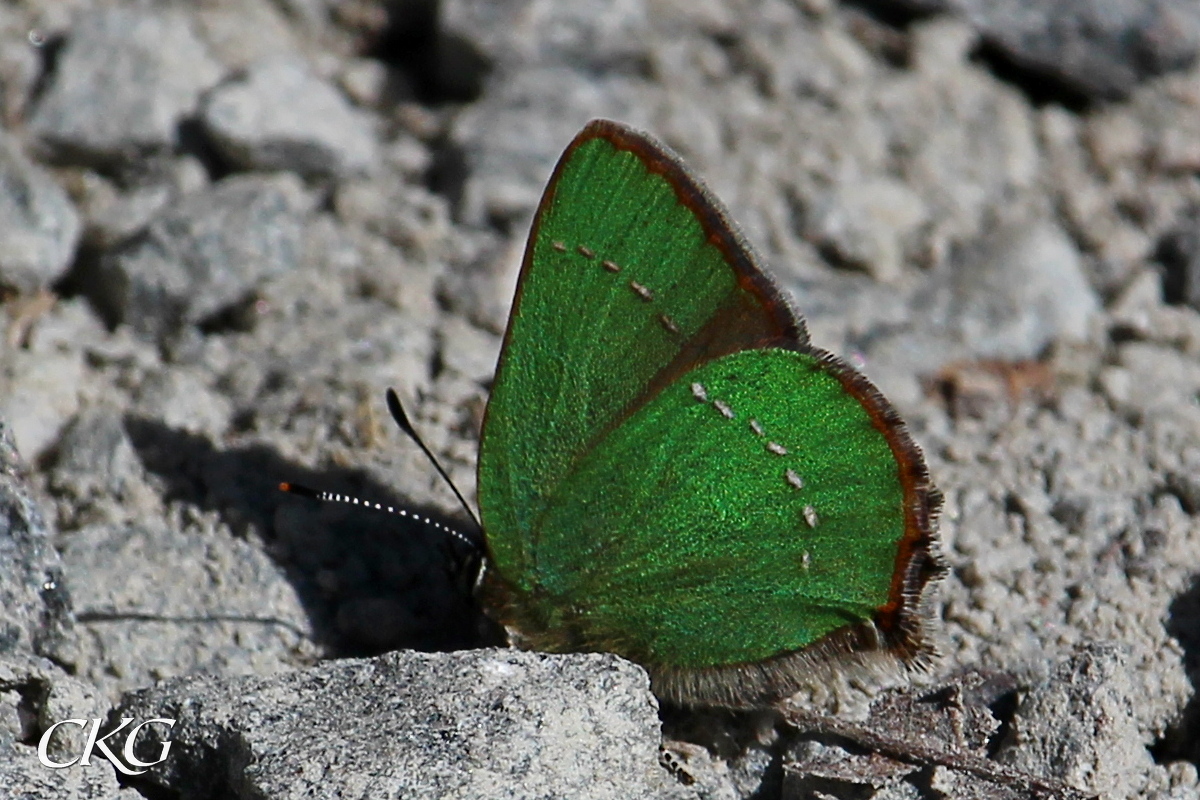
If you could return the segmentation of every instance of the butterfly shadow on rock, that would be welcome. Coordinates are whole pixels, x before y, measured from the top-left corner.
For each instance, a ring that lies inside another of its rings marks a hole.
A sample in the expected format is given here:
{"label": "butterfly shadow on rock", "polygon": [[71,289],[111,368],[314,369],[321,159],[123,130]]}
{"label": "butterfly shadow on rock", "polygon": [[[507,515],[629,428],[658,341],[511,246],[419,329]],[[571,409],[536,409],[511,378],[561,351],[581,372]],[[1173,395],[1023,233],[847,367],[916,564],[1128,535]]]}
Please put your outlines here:
{"label": "butterfly shadow on rock", "polygon": [[[311,469],[286,459],[270,448],[258,444],[218,451],[207,438],[169,427],[156,420],[128,416],[124,424],[144,468],[164,483],[164,500],[191,504],[205,511],[215,511],[237,536],[256,535],[293,587],[309,619],[313,640],[328,657],[367,656],[402,648],[429,651],[447,651],[497,643],[497,635],[483,618],[470,590],[474,552],[466,544],[421,519],[452,528],[459,524],[440,512],[411,503],[357,469]],[[318,502],[279,491],[282,479],[327,488],[387,506],[407,508],[411,516],[404,517],[349,505]]]}

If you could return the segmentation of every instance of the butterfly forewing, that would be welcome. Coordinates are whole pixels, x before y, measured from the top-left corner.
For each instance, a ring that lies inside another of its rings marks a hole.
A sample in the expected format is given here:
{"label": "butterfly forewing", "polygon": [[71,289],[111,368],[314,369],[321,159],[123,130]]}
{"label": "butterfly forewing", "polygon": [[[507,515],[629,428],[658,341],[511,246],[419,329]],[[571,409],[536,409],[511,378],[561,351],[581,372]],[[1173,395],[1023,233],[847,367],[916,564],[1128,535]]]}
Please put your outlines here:
{"label": "butterfly forewing", "polygon": [[[501,571],[519,581],[528,575],[547,503],[559,491],[560,481],[603,435],[640,403],[693,363],[772,339],[803,337],[803,328],[757,268],[737,235],[725,223],[719,208],[660,146],[620,126],[600,121],[588,126],[566,151],[547,189],[533,227],[485,421],[479,460],[479,502],[493,560]],[[696,213],[692,200],[703,202],[710,221]]]}

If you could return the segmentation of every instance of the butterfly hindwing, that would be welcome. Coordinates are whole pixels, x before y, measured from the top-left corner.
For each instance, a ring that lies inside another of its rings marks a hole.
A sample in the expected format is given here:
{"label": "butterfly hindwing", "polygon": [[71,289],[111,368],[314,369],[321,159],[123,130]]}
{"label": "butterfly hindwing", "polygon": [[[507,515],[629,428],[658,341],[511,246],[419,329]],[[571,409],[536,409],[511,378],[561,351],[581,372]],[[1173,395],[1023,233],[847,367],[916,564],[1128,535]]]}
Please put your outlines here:
{"label": "butterfly hindwing", "polygon": [[844,625],[867,621],[888,599],[898,546],[906,528],[904,497],[887,440],[870,415],[819,357],[791,350],[767,349],[738,352],[696,368],[644,405],[598,443],[564,480],[543,522],[534,568],[537,583],[574,617],[590,649],[614,649],[644,663],[699,668],[753,661],[803,648]]}

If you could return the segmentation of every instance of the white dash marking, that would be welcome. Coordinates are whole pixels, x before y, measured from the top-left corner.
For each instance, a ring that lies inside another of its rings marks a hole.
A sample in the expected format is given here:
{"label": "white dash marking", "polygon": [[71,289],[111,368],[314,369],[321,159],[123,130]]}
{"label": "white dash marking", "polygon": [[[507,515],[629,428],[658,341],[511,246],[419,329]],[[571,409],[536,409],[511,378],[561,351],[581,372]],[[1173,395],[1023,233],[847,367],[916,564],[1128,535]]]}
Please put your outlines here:
{"label": "white dash marking", "polygon": [[630,289],[636,293],[642,300],[649,302],[653,301],[654,295],[650,289],[641,284],[631,280],[629,284]]}
{"label": "white dash marking", "polygon": [[733,411],[728,404],[721,400],[718,399],[713,401],[714,408],[726,418],[729,419],[734,419],[735,415]]}
{"label": "white dash marking", "polygon": [[764,430],[759,422],[755,419],[751,419],[749,422],[749,425],[752,431],[757,435],[761,437],[765,436]]}
{"label": "white dash marking", "polygon": [[579,245],[577,248],[577,252],[581,255],[589,259],[595,258],[595,252],[589,248],[583,245]]}
{"label": "white dash marking", "polygon": [[556,251],[562,253],[566,253],[567,249],[566,245],[562,242],[558,241],[554,241],[552,244],[552,248]]}
{"label": "white dash marking", "polygon": [[680,332],[678,325],[671,318],[665,314],[660,314],[659,319],[664,328],[668,331],[676,334]]}
{"label": "white dash marking", "polygon": [[690,387],[693,395],[699,402],[707,402],[708,399],[706,390],[704,386],[697,382],[693,382]]}
{"label": "white dash marking", "polygon": [[622,270],[620,266],[611,260],[605,259],[601,264],[604,269],[612,273],[618,273]]}
{"label": "white dash marking", "polygon": [[819,521],[817,513],[813,506],[807,504],[803,509],[804,520],[810,528],[815,528]]}
{"label": "white dash marking", "polygon": [[790,468],[786,470],[785,475],[787,482],[797,490],[803,489],[804,483],[802,479],[797,472]]}
{"label": "white dash marking", "polygon": [[766,447],[768,451],[776,455],[783,456],[788,455],[788,450],[783,446],[773,441],[767,443]]}

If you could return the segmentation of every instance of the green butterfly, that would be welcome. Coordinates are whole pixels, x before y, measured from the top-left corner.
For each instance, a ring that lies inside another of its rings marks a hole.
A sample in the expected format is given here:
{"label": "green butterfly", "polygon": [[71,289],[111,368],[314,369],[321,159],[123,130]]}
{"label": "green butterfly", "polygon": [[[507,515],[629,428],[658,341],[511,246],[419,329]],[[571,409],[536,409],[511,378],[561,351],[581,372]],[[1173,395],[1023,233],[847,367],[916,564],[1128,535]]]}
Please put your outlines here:
{"label": "green butterfly", "polygon": [[929,587],[945,572],[934,527],[941,501],[920,453],[895,411],[867,379],[838,358],[810,345],[805,327],[715,199],[670,150],[650,137],[613,121],[595,120],[565,150],[544,193],[531,231],[482,432],[478,466],[478,498],[488,554],[482,593],[518,645],[554,652],[615,652],[647,668],[656,695],[671,702],[739,707],[768,704],[849,666],[891,661],[926,666],[933,655]]}

